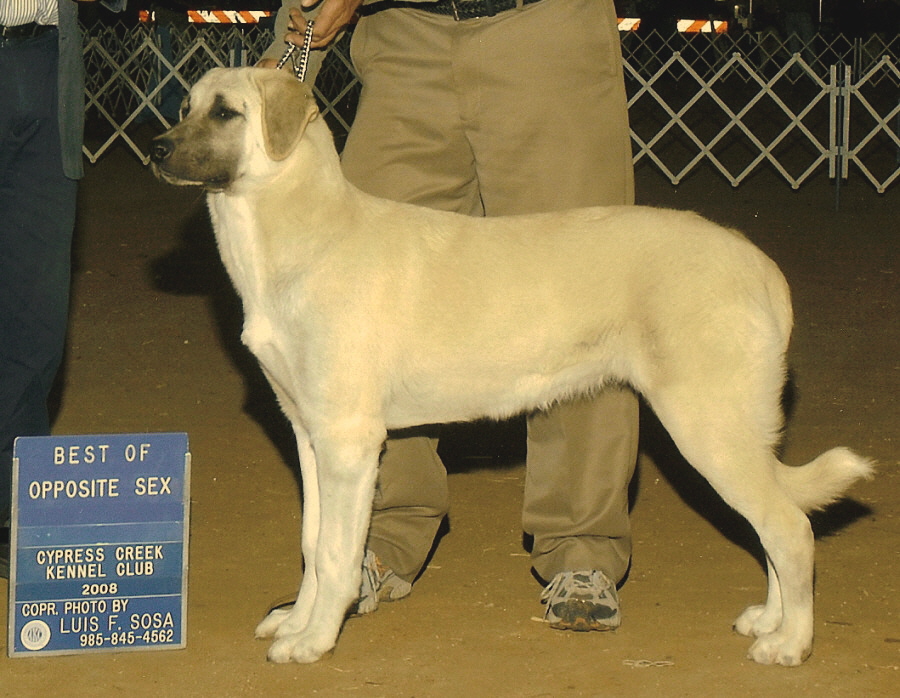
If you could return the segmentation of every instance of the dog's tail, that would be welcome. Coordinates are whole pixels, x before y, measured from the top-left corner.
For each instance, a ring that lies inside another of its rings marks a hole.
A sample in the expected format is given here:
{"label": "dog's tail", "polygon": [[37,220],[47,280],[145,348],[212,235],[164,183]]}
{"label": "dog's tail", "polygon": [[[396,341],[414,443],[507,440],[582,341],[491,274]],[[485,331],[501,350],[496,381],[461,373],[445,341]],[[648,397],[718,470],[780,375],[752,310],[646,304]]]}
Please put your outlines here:
{"label": "dog's tail", "polygon": [[840,497],[847,488],[858,478],[872,478],[875,462],[857,455],[847,448],[835,448],[824,453],[806,465],[800,466],[781,465],[776,472],[777,478],[784,489],[797,505],[806,513],[823,508]]}

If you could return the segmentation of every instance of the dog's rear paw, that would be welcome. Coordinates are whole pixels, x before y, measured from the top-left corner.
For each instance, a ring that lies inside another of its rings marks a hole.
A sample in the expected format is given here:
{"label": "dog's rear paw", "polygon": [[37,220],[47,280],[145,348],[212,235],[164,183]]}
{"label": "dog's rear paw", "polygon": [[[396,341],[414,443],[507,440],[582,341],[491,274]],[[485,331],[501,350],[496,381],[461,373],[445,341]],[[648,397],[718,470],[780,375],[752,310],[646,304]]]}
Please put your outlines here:
{"label": "dog's rear paw", "polygon": [[760,637],[774,632],[779,626],[781,622],[781,613],[766,613],[766,605],[752,605],[745,609],[736,620],[733,627],[735,631],[742,635],[750,637]]}
{"label": "dog's rear paw", "polygon": [[277,663],[286,663],[290,662],[303,663],[311,663],[319,660],[333,649],[334,642],[318,641],[308,633],[301,632],[283,636],[274,642],[268,652],[268,660]]}
{"label": "dog's rear paw", "polygon": [[781,633],[775,632],[758,638],[749,649],[748,657],[758,663],[766,665],[798,666],[808,658],[811,652],[811,640],[807,641],[802,639],[784,637]]}
{"label": "dog's rear paw", "polygon": [[271,611],[262,622],[259,623],[255,630],[255,637],[260,639],[274,637],[279,628],[291,612],[291,608],[276,608]]}

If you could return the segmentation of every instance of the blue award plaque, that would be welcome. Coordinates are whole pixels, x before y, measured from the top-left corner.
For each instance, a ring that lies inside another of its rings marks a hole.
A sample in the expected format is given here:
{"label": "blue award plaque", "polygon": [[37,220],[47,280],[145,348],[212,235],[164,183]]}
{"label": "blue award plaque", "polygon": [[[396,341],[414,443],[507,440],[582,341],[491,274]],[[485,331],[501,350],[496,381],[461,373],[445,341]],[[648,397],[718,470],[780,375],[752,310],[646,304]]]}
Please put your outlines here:
{"label": "blue award plaque", "polygon": [[10,657],[113,651],[177,649],[185,647],[188,552],[190,460],[187,433],[160,433],[74,436],[20,437],[14,446],[8,651]]}

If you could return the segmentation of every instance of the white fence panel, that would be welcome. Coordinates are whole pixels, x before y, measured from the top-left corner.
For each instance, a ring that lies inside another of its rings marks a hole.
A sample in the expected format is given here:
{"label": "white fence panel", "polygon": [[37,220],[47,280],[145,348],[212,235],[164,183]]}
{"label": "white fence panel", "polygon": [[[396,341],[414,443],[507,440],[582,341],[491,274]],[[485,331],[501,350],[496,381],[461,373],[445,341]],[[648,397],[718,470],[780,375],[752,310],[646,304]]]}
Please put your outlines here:
{"label": "white fence panel", "polygon": [[[866,42],[819,36],[806,47],[764,32],[733,37],[726,34],[639,36],[628,32],[621,34],[635,162],[655,167],[676,185],[700,167],[712,167],[736,188],[762,169],[770,170],[795,189],[820,172],[842,180],[857,171],[881,194],[900,178],[900,73],[896,54],[900,41],[891,43],[875,36]],[[177,120],[178,107],[186,89],[211,67],[254,64],[272,40],[272,31],[256,25],[127,26],[120,24],[85,28],[84,60],[87,70],[85,155],[94,164],[117,143],[126,146],[146,164],[150,138]],[[352,121],[359,89],[345,40],[331,48],[316,83],[316,94],[341,146]]]}

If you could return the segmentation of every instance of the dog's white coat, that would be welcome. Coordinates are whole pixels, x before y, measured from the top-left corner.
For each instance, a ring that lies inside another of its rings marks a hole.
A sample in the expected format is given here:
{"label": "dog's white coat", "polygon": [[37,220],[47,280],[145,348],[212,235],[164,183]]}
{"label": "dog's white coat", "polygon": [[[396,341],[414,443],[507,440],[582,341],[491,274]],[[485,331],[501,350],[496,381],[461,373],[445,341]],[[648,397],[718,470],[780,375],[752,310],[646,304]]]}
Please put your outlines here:
{"label": "dog's white coat", "polygon": [[[872,464],[843,448],[833,449],[801,468],[782,465],[773,454],[782,425],[780,403],[792,317],[788,286],[775,264],[742,236],[689,213],[638,207],[610,207],[506,218],[472,218],[395,203],[365,195],[344,180],[330,134],[305,87],[276,70],[212,70],[190,91],[190,113],[167,135],[173,151],[157,170],[174,183],[204,183],[193,163],[221,159],[231,181],[210,187],[209,206],[222,258],[245,305],[244,341],[258,358],[295,430],[300,455],[304,497],[302,539],[305,571],[297,602],[290,611],[274,611],[258,626],[257,635],[276,637],[268,656],[275,661],[315,661],[333,647],[348,607],[356,600],[379,455],[388,428],[513,415],[615,382],[628,383],[644,395],[686,458],[758,532],[768,558],[769,590],[767,604],[748,608],[735,622],[738,632],[756,637],[749,656],[761,663],[799,664],[810,654],[813,635],[813,537],[805,512],[834,500],[855,478],[868,475]],[[210,116],[225,103],[232,110],[229,119]]]}

